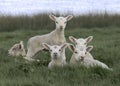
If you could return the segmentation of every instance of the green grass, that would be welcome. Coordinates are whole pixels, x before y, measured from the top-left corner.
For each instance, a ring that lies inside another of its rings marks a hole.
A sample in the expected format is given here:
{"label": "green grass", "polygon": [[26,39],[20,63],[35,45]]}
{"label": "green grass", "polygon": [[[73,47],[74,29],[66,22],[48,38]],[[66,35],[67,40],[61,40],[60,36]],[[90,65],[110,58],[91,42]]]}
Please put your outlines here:
{"label": "green grass", "polygon": [[[56,67],[51,70],[47,68],[47,66],[50,60],[50,56],[49,53],[41,52],[34,56],[42,61],[40,62],[27,62],[21,57],[16,58],[9,56],[8,57],[7,51],[13,44],[20,41],[21,40],[23,40],[26,47],[27,41],[28,39],[33,36],[40,34],[44,34],[49,32],[52,30],[36,30],[38,31],[32,30],[18,30],[11,32],[0,32],[0,86],[119,86],[120,84],[120,28],[93,28],[89,29],[83,28],[77,28],[75,29],[67,30],[66,28],[65,34],[67,41],[70,42],[67,38],[71,35],[74,36],[78,38],[81,37],[87,37],[91,35],[95,36],[93,40],[90,44],[94,46],[94,48],[91,52],[95,59],[97,59],[105,63],[115,71],[111,72],[100,68],[93,68],[87,69],[83,67],[73,67],[67,66],[63,68]],[[68,63],[72,53],[67,49],[66,51],[67,61]]]}

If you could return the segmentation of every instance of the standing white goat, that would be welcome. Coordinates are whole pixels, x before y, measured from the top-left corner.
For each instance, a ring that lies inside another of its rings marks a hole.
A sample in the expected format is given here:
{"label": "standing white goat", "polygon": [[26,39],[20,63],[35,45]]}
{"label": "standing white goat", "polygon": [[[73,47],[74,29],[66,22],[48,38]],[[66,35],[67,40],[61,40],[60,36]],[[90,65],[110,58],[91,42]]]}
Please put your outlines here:
{"label": "standing white goat", "polygon": [[42,43],[46,43],[50,45],[60,45],[67,42],[66,41],[64,34],[64,30],[66,26],[67,22],[67,21],[71,20],[73,16],[70,15],[66,17],[57,17],[53,15],[48,16],[54,21],[56,25],[56,29],[53,31],[49,33],[44,35],[40,35],[32,37],[28,40],[28,44],[27,48],[28,46],[28,51],[26,56],[25,59],[29,60],[33,60],[32,57],[39,51],[44,49],[43,45],[42,44]]}
{"label": "standing white goat", "polygon": [[66,65],[66,58],[65,53],[65,49],[68,45],[69,44],[65,43],[59,46],[57,45],[51,45],[53,46],[46,44],[48,43],[43,43],[43,46],[50,51],[51,57],[51,61],[48,66],[48,68],[51,68],[55,66],[62,66]]}
{"label": "standing white goat", "polygon": [[19,55],[25,56],[26,54],[24,47],[23,41],[20,41],[20,43],[15,44],[8,50],[8,54],[12,56],[21,56]]}
{"label": "standing white goat", "polygon": [[[78,39],[72,36],[69,36],[69,40],[74,43],[77,48],[81,49],[82,48],[86,48],[87,44],[92,41],[93,37],[94,36],[90,36],[86,38],[80,38]],[[87,55],[89,58],[93,59],[93,57],[88,51]]]}
{"label": "standing white goat", "polygon": [[69,46],[70,50],[74,53],[73,54],[70,60],[70,64],[75,64],[73,65],[78,64],[85,66],[86,68],[87,66],[87,68],[96,66],[110,70],[113,70],[110,68],[105,64],[104,63],[94,59],[89,58],[87,54],[89,53],[87,52],[90,52],[93,48],[93,46],[89,46],[85,48],[86,47],[82,47],[81,49],[76,47],[76,48],[72,45]]}

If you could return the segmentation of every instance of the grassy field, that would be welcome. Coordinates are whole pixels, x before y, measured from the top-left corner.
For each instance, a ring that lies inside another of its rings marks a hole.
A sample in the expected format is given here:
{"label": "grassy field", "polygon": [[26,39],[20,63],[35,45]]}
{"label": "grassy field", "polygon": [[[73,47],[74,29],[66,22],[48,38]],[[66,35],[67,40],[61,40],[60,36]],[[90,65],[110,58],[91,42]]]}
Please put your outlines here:
{"label": "grassy field", "polygon": [[[51,70],[47,68],[48,62],[50,61],[50,57],[49,53],[45,52],[40,52],[34,57],[41,60],[41,62],[32,62],[26,63],[26,61],[21,57],[16,58],[8,56],[7,51],[13,44],[20,41],[21,40],[23,40],[26,47],[27,41],[28,39],[33,36],[40,34],[44,34],[49,32],[53,30],[45,30],[47,29],[39,30],[17,30],[10,32],[0,32],[0,86],[120,86],[120,28],[110,27],[112,28],[105,28],[101,27],[103,28],[93,28],[89,29],[85,28],[73,28],[70,30],[66,29],[65,34],[67,41],[70,42],[68,39],[69,36],[72,35],[78,38],[81,37],[87,37],[91,35],[95,37],[94,38],[93,40],[90,44],[94,46],[93,50],[91,52],[95,59],[97,59],[105,63],[115,71],[111,72],[97,67],[93,68],[87,69],[83,67],[73,67],[67,66],[63,68],[54,68]],[[67,61],[68,63],[72,53],[67,49],[66,50]]]}
{"label": "grassy field", "polygon": [[[19,29],[23,30],[26,29],[30,30],[33,29],[31,30],[48,29],[53,29],[51,28],[55,27],[54,22],[49,18],[49,14],[45,14],[47,13],[43,14],[38,14],[31,16],[25,15],[17,16],[13,16],[7,15],[9,16],[3,16],[5,15],[0,16],[0,31],[4,32],[6,31],[10,31],[21,30]],[[93,14],[79,15],[77,16],[73,15],[73,19],[70,21],[69,22],[66,28],[68,29],[79,28],[95,28],[97,27],[103,29],[101,28],[108,27],[120,27],[120,15],[116,14],[110,14],[107,13],[103,14]],[[72,13],[64,15],[57,13],[59,14],[54,14],[57,16],[66,16],[71,14]]]}

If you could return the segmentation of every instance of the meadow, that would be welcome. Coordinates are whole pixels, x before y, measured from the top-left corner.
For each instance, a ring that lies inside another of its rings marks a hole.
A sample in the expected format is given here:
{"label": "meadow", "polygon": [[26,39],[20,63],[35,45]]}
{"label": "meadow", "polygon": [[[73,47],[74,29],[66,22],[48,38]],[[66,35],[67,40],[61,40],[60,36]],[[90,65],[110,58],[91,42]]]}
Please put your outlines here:
{"label": "meadow", "polygon": [[[50,21],[47,14],[42,14],[44,15],[36,15],[32,17],[26,16],[18,16],[14,17],[10,16],[1,16],[0,19],[0,56],[0,86],[107,86],[105,85],[112,86],[119,86],[120,84],[120,52],[119,54],[120,46],[120,30],[119,26],[120,16],[118,15],[108,15],[105,17],[106,15],[89,15],[77,16],[72,20],[69,22],[65,31],[65,35],[67,40],[67,42],[71,43],[68,39],[69,36],[72,35],[76,37],[76,38],[83,37],[83,38],[87,37],[91,35],[94,37],[92,42],[89,44],[94,46],[93,50],[91,52],[94,58],[99,60],[105,63],[110,67],[113,68],[113,72],[97,67],[96,67],[88,69],[84,67],[76,67],[66,66],[62,68],[56,67],[52,69],[48,69],[47,65],[49,64],[50,58],[49,52],[41,52],[37,53],[34,57],[36,59],[40,59],[40,62],[26,62],[21,56],[16,58],[8,55],[8,49],[14,44],[20,41],[21,40],[23,40],[25,45],[26,51],[27,42],[30,37],[34,36],[39,34],[40,35],[47,33],[53,30],[54,28],[54,22]],[[67,61],[68,63],[70,59],[72,54],[69,49],[66,49],[66,53]],[[35,16],[37,16],[36,20]]]}

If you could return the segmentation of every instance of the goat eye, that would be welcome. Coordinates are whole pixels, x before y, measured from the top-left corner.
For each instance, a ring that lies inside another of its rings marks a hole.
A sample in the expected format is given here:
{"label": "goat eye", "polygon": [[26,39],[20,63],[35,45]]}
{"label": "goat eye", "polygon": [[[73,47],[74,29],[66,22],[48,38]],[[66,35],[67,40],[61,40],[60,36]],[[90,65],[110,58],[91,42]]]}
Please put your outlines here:
{"label": "goat eye", "polygon": [[49,51],[52,52],[52,50]]}
{"label": "goat eye", "polygon": [[78,54],[76,53],[79,53],[75,51],[74,53]]}
{"label": "goat eye", "polygon": [[56,23],[58,24],[57,20]]}
{"label": "goat eye", "polygon": [[84,53],[87,54],[87,52]]}
{"label": "goat eye", "polygon": [[58,50],[61,51],[61,50],[62,49]]}

